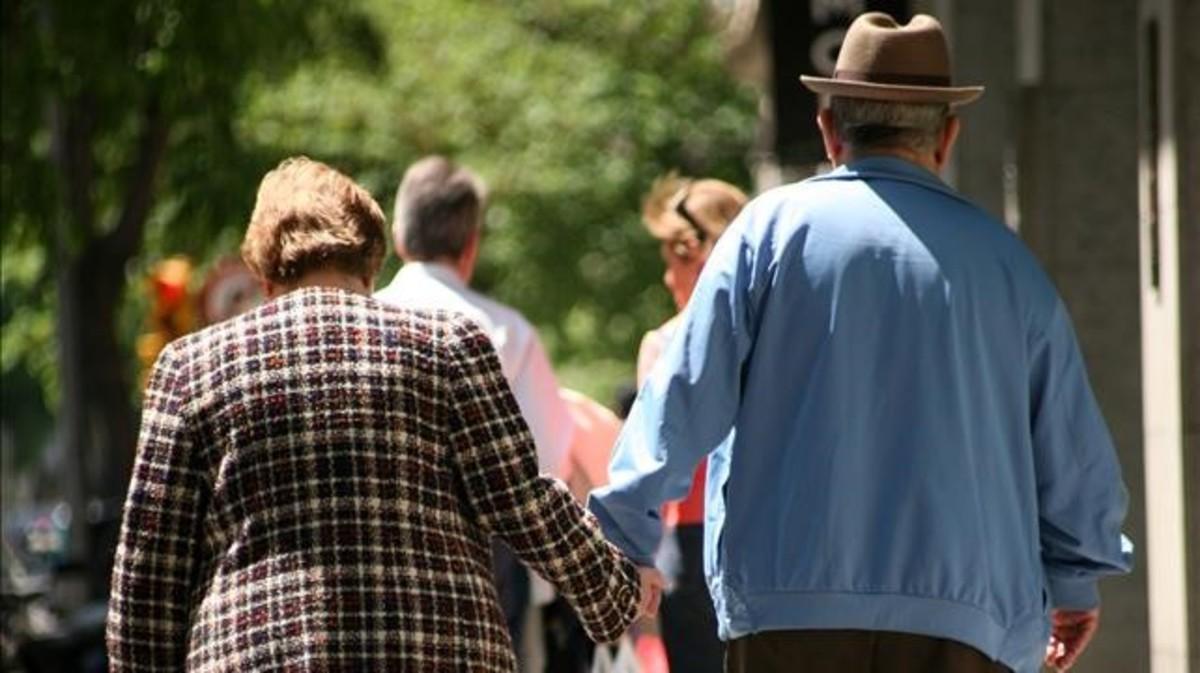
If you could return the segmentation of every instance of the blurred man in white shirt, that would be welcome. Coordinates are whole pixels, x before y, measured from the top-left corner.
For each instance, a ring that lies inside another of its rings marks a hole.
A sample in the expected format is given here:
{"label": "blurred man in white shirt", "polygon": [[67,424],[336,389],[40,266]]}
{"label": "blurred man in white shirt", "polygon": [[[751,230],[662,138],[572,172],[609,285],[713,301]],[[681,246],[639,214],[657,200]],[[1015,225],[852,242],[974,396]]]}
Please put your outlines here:
{"label": "blurred man in white shirt", "polygon": [[[571,464],[567,457],[574,427],[544,349],[534,328],[518,311],[474,291],[468,286],[478,257],[486,202],[486,186],[473,172],[437,155],[420,159],[405,172],[396,196],[393,226],[394,247],[405,264],[390,283],[374,295],[379,300],[396,306],[457,311],[475,321],[488,333],[500,358],[502,367],[536,443],[540,471],[567,480]],[[529,577],[507,550],[499,550],[495,558],[498,586],[515,645],[520,646],[522,616],[529,599]]]}
{"label": "blurred man in white shirt", "polygon": [[397,254],[406,262],[391,283],[376,293],[376,299],[398,306],[451,310],[464,314],[479,323],[490,336],[502,366],[536,442],[541,471],[564,479],[568,477],[570,463],[566,458],[573,427],[549,361],[535,329],[518,311],[468,288],[478,256],[485,205],[485,186],[474,173],[436,155],[415,162],[406,172],[396,196],[393,233]]}

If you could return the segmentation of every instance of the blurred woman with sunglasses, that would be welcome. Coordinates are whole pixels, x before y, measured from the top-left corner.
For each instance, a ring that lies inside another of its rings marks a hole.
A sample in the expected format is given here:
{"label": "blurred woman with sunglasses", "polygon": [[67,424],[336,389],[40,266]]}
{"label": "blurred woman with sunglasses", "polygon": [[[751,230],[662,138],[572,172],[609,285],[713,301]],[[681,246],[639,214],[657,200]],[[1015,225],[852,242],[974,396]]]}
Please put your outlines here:
{"label": "blurred woman with sunglasses", "polygon": [[[667,528],[661,560],[673,582],[673,587],[663,598],[660,615],[663,639],[671,670],[693,673],[719,673],[723,668],[724,648],[717,635],[717,625],[703,570],[703,533],[706,463],[702,462],[695,473],[690,491],[684,500],[668,504],[663,514]],[[686,306],[709,254],[718,239],[747,202],[747,196],[735,186],[717,179],[688,179],[671,173],[655,182],[643,203],[643,220],[649,232],[658,240],[665,265],[663,281],[680,313]],[[649,375],[659,356],[668,345],[678,323],[678,315],[645,335],[639,348],[637,373],[639,389]]]}

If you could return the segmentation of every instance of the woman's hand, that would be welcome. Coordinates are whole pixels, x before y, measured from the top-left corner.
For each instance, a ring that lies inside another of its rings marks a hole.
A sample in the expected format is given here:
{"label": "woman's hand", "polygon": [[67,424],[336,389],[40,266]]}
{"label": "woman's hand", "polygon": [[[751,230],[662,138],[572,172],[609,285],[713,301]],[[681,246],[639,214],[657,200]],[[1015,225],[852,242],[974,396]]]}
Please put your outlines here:
{"label": "woman's hand", "polygon": [[661,599],[662,591],[665,584],[665,579],[659,571],[650,567],[639,567],[641,590],[640,614],[644,617],[652,617],[657,613]]}

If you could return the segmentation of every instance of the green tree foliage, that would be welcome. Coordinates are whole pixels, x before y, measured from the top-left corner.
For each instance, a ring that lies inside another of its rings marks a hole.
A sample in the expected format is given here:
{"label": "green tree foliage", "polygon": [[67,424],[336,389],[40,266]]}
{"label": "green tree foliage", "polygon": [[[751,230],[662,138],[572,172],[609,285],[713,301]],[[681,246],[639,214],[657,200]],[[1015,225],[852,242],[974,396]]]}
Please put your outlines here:
{"label": "green tree foliage", "polygon": [[[304,154],[329,162],[362,181],[388,210],[403,168],[425,153],[442,152],[478,170],[491,185],[492,204],[477,285],[522,309],[539,327],[566,382],[608,402],[615,382],[630,378],[640,333],[670,316],[657,248],[640,226],[640,198],[654,177],[670,169],[748,184],[746,157],[755,123],[754,95],[731,81],[723,67],[717,28],[705,3],[686,0],[613,3],[597,0],[359,0],[355,2],[124,0],[84,3],[57,0],[14,0],[3,4],[2,200],[4,425],[30,442],[42,406],[54,411],[60,429],[91,464],[128,450],[129,432],[109,432],[93,422],[137,396],[129,391],[133,335],[139,326],[140,273],[156,259],[183,252],[202,262],[236,250],[262,173],[287,155]],[[390,261],[381,282],[397,267]]]}
{"label": "green tree foliage", "polygon": [[[368,24],[337,2],[114,0],[81,3],[58,0],[12,0],[2,4],[3,105],[0,114],[0,207],[3,213],[3,347],[4,441],[26,448],[46,435],[27,428],[41,404],[50,405],[57,422],[55,437],[61,449],[55,487],[81,512],[91,496],[118,496],[123,491],[135,435],[129,372],[132,359],[128,341],[117,338],[117,321],[141,259],[154,258],[171,249],[201,250],[217,231],[232,227],[246,207],[247,184],[264,164],[234,133],[233,120],[247,98],[248,79],[258,85],[287,74],[303,59],[318,53],[328,62],[368,63],[379,54]],[[88,549],[85,540],[75,540],[77,553]],[[347,35],[353,36],[353,50],[344,48]]]}
{"label": "green tree foliage", "polygon": [[[316,61],[305,66],[280,88],[263,88],[239,123],[241,134],[282,156],[299,150],[339,166],[359,178],[389,211],[403,168],[425,153],[444,153],[478,170],[489,183],[492,203],[476,285],[519,308],[538,325],[565,382],[609,402],[615,382],[632,378],[636,345],[643,331],[665,320],[673,310],[662,286],[658,250],[640,224],[640,199],[653,178],[672,168],[694,175],[714,175],[748,187],[747,156],[755,126],[754,96],[725,72],[715,19],[704,3],[692,1],[616,3],[587,0],[530,0],[504,3],[467,0],[380,0],[364,4],[384,42],[384,72],[352,72],[339,63]],[[390,281],[390,265],[380,280]]]}

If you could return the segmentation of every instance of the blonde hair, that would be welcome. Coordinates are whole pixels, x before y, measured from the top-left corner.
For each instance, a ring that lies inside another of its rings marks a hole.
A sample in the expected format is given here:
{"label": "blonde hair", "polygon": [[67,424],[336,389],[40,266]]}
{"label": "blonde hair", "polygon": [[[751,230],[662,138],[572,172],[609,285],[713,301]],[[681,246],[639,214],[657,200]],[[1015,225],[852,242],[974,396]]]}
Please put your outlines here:
{"label": "blonde hair", "polygon": [[673,171],[656,180],[643,200],[642,215],[645,226],[653,237],[677,247],[689,248],[720,237],[748,200],[744,192],[733,185],[717,179],[699,179],[683,178]]}
{"label": "blonde hair", "polygon": [[291,283],[313,270],[331,267],[360,278],[373,278],[380,268],[386,248],[384,213],[369,193],[351,179],[325,164],[302,156],[287,158],[264,177],[259,187],[253,214],[240,250],[243,259],[253,272],[264,280],[279,284]]}

